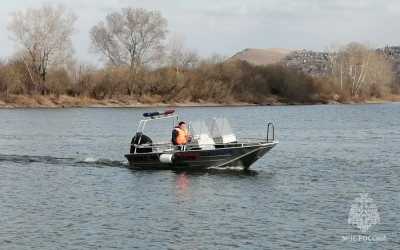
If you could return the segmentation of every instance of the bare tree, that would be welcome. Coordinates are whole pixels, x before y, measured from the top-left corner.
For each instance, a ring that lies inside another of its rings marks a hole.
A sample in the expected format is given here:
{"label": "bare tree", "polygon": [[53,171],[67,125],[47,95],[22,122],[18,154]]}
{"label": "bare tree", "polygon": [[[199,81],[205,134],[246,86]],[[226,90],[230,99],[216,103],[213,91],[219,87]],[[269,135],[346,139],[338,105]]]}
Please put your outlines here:
{"label": "bare tree", "polygon": [[43,85],[46,80],[49,67],[62,64],[71,56],[73,51],[71,37],[74,30],[74,25],[76,18],[74,14],[68,11],[62,6],[54,7],[50,5],[45,5],[38,9],[28,9],[24,11],[18,11],[13,14],[10,22],[8,28],[13,34],[12,39],[16,41],[19,46],[22,50],[22,57],[27,70],[29,72],[32,82],[36,85],[37,91],[44,92]]}
{"label": "bare tree", "polygon": [[330,51],[329,61],[331,69],[331,73],[334,81],[339,85],[342,91],[347,90],[352,97],[356,97],[362,94],[375,95],[375,92],[383,92],[392,81],[393,77],[392,65],[384,56],[379,54],[374,50],[365,45],[357,43],[351,43],[335,51]]}
{"label": "bare tree", "polygon": [[357,94],[363,91],[368,93],[370,96],[381,97],[385,96],[390,92],[391,86],[395,78],[395,74],[393,70],[393,62],[392,62],[382,54],[374,51],[375,52],[371,54],[370,59],[368,66],[368,73],[365,78],[365,82],[364,89],[357,89]]}
{"label": "bare tree", "polygon": [[150,11],[143,9],[125,8],[120,12],[115,12],[107,15],[105,22],[101,22],[92,28],[90,34],[92,42],[93,48],[104,57],[111,64],[117,66],[124,65],[128,65],[133,73],[139,67],[154,61],[159,58],[161,52],[163,47],[162,42],[165,38],[167,31],[167,20],[157,11]]}
{"label": "bare tree", "polygon": [[204,64],[212,64],[210,65],[216,64],[220,64],[226,62],[228,58],[226,55],[223,55],[215,53],[213,54],[207,58],[203,59],[202,62]]}
{"label": "bare tree", "polygon": [[334,81],[335,82],[339,84],[341,92],[343,89],[343,66],[340,55],[339,51],[341,46],[337,45],[330,45],[332,46],[328,46],[325,50],[327,54],[328,66],[328,74],[330,74]]}
{"label": "bare tree", "polygon": [[347,75],[351,91],[351,96],[357,96],[362,88],[366,83],[366,78],[370,70],[369,65],[372,58],[373,51],[366,46],[356,43],[351,43],[346,46],[342,52],[342,59],[346,65]]}
{"label": "bare tree", "polygon": [[170,40],[167,49],[167,65],[175,68],[177,73],[179,74],[180,70],[183,69],[193,68],[196,67],[199,61],[199,57],[195,51],[189,49],[184,46],[184,39],[178,35],[174,35]]}

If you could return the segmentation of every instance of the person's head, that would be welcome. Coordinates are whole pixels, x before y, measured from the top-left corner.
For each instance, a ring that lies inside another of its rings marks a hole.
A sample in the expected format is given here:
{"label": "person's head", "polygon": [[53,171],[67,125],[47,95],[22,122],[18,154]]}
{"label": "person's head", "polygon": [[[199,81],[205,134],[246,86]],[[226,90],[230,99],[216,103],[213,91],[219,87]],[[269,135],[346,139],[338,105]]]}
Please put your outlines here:
{"label": "person's head", "polygon": [[182,122],[179,122],[178,126],[182,129],[185,129],[186,127],[186,123],[184,121],[180,121]]}

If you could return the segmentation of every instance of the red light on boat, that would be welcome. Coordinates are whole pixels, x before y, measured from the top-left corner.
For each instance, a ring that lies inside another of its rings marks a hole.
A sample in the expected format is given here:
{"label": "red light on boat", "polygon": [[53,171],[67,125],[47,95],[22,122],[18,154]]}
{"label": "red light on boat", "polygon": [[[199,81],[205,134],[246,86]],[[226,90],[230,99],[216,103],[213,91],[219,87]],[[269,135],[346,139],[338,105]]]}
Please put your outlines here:
{"label": "red light on boat", "polygon": [[164,113],[164,115],[169,115],[174,113],[176,111],[174,110],[166,110]]}

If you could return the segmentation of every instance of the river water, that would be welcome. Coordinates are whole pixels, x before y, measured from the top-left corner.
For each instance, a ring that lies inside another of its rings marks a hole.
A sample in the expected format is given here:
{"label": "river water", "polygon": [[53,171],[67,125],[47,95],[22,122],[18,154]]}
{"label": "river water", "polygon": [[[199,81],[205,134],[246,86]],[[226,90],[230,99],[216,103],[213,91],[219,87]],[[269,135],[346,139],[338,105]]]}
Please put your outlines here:
{"label": "river water", "polygon": [[[249,173],[234,169],[224,171],[216,170],[193,173],[166,171],[137,171],[128,169],[123,154],[128,152],[131,137],[142,114],[150,109],[126,108],[59,109],[28,109],[0,110],[0,249],[394,249],[400,248],[400,192],[400,104],[260,107],[178,108],[181,117],[186,120],[223,116],[228,118],[237,134],[246,137],[266,135],[266,120],[274,122],[279,145],[253,165]],[[364,224],[349,224],[349,219],[361,210],[366,212]],[[360,202],[360,194],[369,194],[360,210],[354,210]],[[370,225],[363,234],[360,229]]]}

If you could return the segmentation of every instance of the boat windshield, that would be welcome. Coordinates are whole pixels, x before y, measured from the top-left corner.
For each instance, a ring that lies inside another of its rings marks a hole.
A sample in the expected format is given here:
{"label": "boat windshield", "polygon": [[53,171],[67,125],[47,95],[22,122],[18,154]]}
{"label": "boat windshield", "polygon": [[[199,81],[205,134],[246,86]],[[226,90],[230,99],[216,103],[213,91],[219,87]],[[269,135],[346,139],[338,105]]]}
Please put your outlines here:
{"label": "boat windshield", "polygon": [[207,124],[210,132],[211,137],[213,138],[216,143],[229,143],[236,142],[237,140],[235,135],[229,122],[226,118],[214,118],[210,120],[209,120]]}
{"label": "boat windshield", "polygon": [[209,120],[203,121],[195,121],[190,124],[190,130],[193,137],[198,143],[199,145],[212,144],[232,143],[237,141],[236,137],[227,119],[225,118],[214,118]]}
{"label": "boat windshield", "polygon": [[202,148],[206,148],[210,149],[214,148],[215,143],[213,139],[210,134],[209,128],[206,123],[207,122],[201,121],[195,121],[190,123],[190,132],[193,138],[192,143],[193,144],[197,144]]}
{"label": "boat windshield", "polygon": [[[193,139],[192,140],[191,144],[195,144],[203,148],[213,148],[217,144],[233,143],[237,142],[236,137],[229,122],[226,118],[213,118],[204,121],[200,120],[194,121],[189,123],[189,129]],[[162,144],[171,142],[171,134],[175,124],[176,120],[174,119],[161,119],[157,120],[148,120],[143,128],[146,135],[150,136],[154,143]],[[158,122],[151,122],[156,121]]]}

